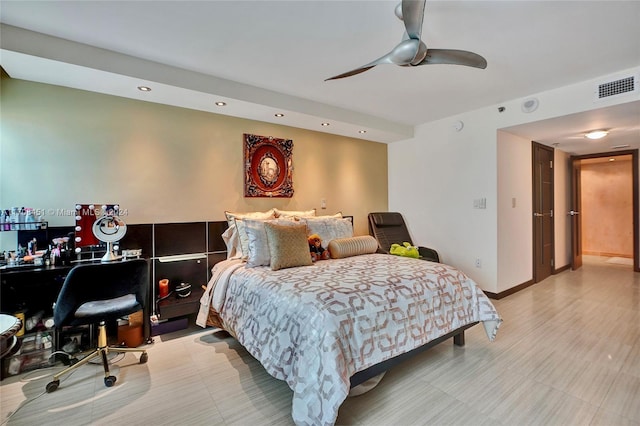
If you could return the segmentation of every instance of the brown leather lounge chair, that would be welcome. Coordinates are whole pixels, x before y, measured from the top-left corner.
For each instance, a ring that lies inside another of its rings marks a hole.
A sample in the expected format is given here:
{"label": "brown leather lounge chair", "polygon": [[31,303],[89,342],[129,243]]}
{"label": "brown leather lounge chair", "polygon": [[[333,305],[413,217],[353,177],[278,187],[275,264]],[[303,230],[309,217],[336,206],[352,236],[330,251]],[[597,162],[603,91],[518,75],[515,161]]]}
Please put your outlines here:
{"label": "brown leather lounge chair", "polygon": [[[393,243],[401,244],[404,242],[408,242],[413,245],[408,229],[401,214],[397,212],[376,212],[368,214],[369,233],[377,239],[379,246],[379,252],[388,254],[391,246]],[[436,262],[440,262],[439,256],[436,250],[430,248],[418,246],[421,259]]]}

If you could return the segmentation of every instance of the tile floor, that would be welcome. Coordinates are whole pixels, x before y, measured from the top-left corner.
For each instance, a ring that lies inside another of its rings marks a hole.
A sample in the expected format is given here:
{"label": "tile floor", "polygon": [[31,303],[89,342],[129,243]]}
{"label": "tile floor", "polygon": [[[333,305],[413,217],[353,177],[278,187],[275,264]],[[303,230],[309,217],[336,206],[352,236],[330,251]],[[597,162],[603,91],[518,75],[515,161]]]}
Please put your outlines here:
{"label": "tile floor", "polygon": [[[494,343],[489,343],[480,325],[468,330],[465,348],[458,348],[447,342],[422,354],[387,373],[378,387],[364,395],[348,399],[341,408],[337,424],[386,425],[640,425],[640,275],[627,266],[606,263],[604,258],[586,257],[582,270],[563,272],[515,294],[493,302],[505,320]],[[85,366],[64,380],[57,391],[51,394],[43,393],[53,370],[41,370],[7,378],[0,383],[0,422],[11,425],[63,424],[67,426],[92,424],[217,425],[291,425],[291,392],[285,383],[274,379],[233,339],[213,330],[193,329],[160,336],[149,347],[149,363],[137,364],[137,356],[128,354],[112,368],[118,380],[113,388],[105,388],[100,364]]]}

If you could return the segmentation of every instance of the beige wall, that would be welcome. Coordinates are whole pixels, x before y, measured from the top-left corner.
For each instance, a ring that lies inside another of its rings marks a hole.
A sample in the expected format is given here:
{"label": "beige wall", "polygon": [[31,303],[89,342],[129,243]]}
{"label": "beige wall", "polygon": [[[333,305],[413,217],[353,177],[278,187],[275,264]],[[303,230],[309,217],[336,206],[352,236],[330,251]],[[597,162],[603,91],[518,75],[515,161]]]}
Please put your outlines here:
{"label": "beige wall", "polygon": [[[225,210],[238,211],[263,210],[273,207],[284,209],[318,209],[318,214],[341,212],[354,216],[356,234],[367,234],[366,215],[372,211],[387,210],[387,145],[283,126],[48,85],[3,78],[1,90],[0,207],[27,206],[45,210],[70,209],[77,203],[118,203],[128,211],[127,223],[175,222],[223,220]],[[294,140],[293,170],[294,197],[287,199],[243,198],[243,132]],[[72,225],[73,217],[50,213],[46,218],[53,225]],[[320,202],[324,198],[327,204],[327,210],[320,210]],[[9,239],[8,233],[0,233],[0,238]]]}
{"label": "beige wall", "polygon": [[629,156],[626,160],[607,161],[587,164],[583,163],[581,169],[582,245],[584,254],[626,257],[633,258],[632,164]]}

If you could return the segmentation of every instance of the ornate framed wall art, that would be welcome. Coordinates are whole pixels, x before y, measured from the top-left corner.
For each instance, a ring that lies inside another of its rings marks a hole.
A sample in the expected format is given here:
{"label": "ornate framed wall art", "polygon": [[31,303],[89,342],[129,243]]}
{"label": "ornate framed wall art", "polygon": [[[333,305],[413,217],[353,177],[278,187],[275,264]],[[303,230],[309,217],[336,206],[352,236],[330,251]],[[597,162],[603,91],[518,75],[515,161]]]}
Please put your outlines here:
{"label": "ornate framed wall art", "polygon": [[248,134],[244,134],[245,189],[245,197],[284,197],[289,198],[293,196],[292,170],[292,159],[293,141],[289,140]]}

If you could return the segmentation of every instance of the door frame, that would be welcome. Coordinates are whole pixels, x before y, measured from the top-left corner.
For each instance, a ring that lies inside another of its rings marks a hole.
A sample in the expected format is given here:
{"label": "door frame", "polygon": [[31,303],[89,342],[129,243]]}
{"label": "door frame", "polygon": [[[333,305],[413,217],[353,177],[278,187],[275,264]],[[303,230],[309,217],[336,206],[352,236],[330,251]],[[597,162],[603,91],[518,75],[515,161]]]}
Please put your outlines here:
{"label": "door frame", "polygon": [[570,171],[570,211],[566,214],[570,215],[570,228],[571,250],[570,263],[572,271],[582,267],[582,236],[581,205],[582,196],[581,191],[581,159],[570,157],[570,163],[569,167]]}
{"label": "door frame", "polygon": [[[640,273],[640,261],[639,257],[640,253],[640,213],[639,176],[639,149],[632,150],[628,150],[614,151],[592,154],[574,156],[570,156],[572,172],[573,174],[573,165],[575,160],[621,156],[626,155],[631,155],[632,159],[632,201],[633,215],[632,219],[633,233],[633,270]],[[571,198],[575,196],[573,192],[574,189],[572,184],[571,191]],[[572,244],[572,251],[571,255],[573,260],[574,253],[573,252],[574,248]]]}

